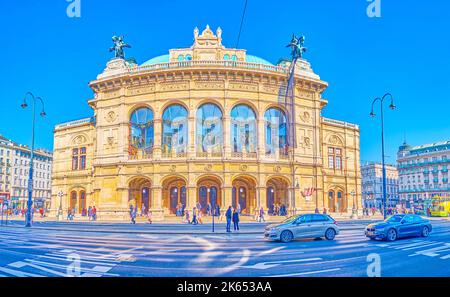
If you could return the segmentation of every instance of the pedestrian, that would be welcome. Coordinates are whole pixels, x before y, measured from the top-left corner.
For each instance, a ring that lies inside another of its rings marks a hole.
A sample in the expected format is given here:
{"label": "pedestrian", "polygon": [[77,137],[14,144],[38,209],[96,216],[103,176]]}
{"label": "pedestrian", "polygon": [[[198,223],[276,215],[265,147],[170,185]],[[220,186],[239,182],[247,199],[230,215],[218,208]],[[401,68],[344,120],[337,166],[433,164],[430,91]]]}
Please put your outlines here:
{"label": "pedestrian", "polygon": [[241,213],[241,206],[239,202],[237,205],[237,207],[235,211],[238,211],[236,212]]}
{"label": "pedestrian", "polygon": [[138,208],[134,208],[133,205],[130,205],[130,219],[132,224],[135,224],[136,222],[136,221],[135,218],[136,220],[135,213],[136,215],[135,209],[136,209]]}
{"label": "pedestrian", "polygon": [[191,224],[190,219],[189,211],[185,211],[186,222],[189,224]]}
{"label": "pedestrian", "polygon": [[208,203],[206,209],[206,214],[207,216],[211,216],[211,208],[212,210],[211,205],[208,201]]}
{"label": "pedestrian", "polygon": [[228,209],[226,212],[226,215],[225,213],[227,223],[226,228],[226,232],[231,232],[231,228],[232,212],[232,208],[230,205]]}
{"label": "pedestrian", "polygon": [[145,213],[146,209],[145,205],[142,205],[141,212],[141,216],[143,216],[147,213],[146,212]]}
{"label": "pedestrian", "polygon": [[194,207],[192,213],[192,224],[196,225],[198,224],[197,219],[197,209],[198,208]]}
{"label": "pedestrian", "polygon": [[147,212],[147,216],[149,224],[152,224],[152,213],[153,212],[149,211]]}
{"label": "pedestrian", "polygon": [[327,209],[325,208],[323,208],[323,214],[326,215],[327,213]]}
{"label": "pedestrian", "polygon": [[92,208],[90,205],[88,208],[88,220],[91,221],[92,217]]}
{"label": "pedestrian", "polygon": [[236,211],[234,211],[233,216],[234,231],[239,231],[239,213]]}
{"label": "pedestrian", "polygon": [[197,212],[197,220],[199,224],[203,224],[202,217],[202,213],[199,209]]}
{"label": "pedestrian", "polygon": [[92,217],[93,221],[96,221],[97,217],[97,210],[95,206],[93,206],[92,211]]}
{"label": "pedestrian", "polygon": [[259,213],[259,222],[264,221],[265,223],[265,219],[264,215],[265,217],[265,212],[263,207],[261,207]]}

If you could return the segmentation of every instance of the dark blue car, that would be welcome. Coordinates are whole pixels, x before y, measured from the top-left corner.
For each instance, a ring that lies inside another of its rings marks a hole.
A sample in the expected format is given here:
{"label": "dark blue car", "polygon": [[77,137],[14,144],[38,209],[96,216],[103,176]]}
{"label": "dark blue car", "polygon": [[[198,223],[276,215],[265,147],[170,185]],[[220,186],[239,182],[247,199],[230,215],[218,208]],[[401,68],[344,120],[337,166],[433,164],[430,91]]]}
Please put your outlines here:
{"label": "dark blue car", "polygon": [[394,241],[399,238],[418,236],[427,237],[430,233],[432,229],[432,226],[428,220],[422,217],[417,215],[407,214],[397,214],[399,215],[394,215],[382,222],[371,224],[367,226],[365,231],[365,235],[371,239],[380,239],[390,241]]}

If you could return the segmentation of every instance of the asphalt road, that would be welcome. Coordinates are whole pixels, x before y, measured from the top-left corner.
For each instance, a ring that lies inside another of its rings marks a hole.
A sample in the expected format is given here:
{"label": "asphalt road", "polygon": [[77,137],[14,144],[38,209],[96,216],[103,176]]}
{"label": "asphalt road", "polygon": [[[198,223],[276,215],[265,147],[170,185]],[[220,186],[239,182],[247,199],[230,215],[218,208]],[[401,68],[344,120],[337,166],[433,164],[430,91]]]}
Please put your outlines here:
{"label": "asphalt road", "polygon": [[0,276],[124,276],[167,276],[171,277],[184,276],[190,277],[199,276],[267,276],[282,277],[319,276],[324,277],[343,276],[366,277],[368,271],[375,274],[379,271],[382,276],[450,276],[450,221],[433,221],[433,231],[428,238],[414,238],[402,239],[392,243],[367,240],[363,234],[364,223],[341,223],[342,231],[333,241],[306,239],[284,244],[276,242],[264,241],[262,232],[265,224],[248,224],[240,234],[208,234],[211,226],[161,225],[150,226],[146,225],[131,226],[124,224],[104,224],[92,225],[80,223],[71,224],[57,223],[36,224],[34,229],[25,229],[17,222],[11,227],[0,227]]}

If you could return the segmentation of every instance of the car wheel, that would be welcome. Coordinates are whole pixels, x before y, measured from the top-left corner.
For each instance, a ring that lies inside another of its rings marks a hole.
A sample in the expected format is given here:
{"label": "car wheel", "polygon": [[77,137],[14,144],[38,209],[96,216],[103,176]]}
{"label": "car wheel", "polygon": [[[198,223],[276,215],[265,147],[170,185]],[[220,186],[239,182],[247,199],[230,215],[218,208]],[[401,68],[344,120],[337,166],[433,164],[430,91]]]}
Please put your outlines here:
{"label": "car wheel", "polygon": [[333,240],[335,238],[336,232],[334,229],[330,228],[328,229],[327,230],[325,234],[325,238],[328,240]]}
{"label": "car wheel", "polygon": [[293,235],[291,231],[285,230],[287,231],[283,231],[280,236],[280,240],[285,243],[289,242],[293,240]]}
{"label": "car wheel", "polygon": [[429,228],[426,226],[424,226],[421,233],[422,237],[428,237],[429,235]]}
{"label": "car wheel", "polygon": [[395,229],[389,229],[387,233],[387,238],[386,236],[387,241],[395,241],[397,238],[397,233]]}

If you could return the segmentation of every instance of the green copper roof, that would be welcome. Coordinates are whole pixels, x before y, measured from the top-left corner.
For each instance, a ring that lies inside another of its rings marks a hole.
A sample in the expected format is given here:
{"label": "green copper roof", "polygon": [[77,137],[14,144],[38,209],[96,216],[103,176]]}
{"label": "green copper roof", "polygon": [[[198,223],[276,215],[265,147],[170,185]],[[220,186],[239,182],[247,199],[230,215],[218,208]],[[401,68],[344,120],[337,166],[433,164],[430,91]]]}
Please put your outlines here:
{"label": "green copper roof", "polygon": [[147,61],[140,66],[156,65],[154,64],[168,63],[170,58],[169,54],[165,54],[167,55],[163,55],[155,57]]}
{"label": "green copper roof", "polygon": [[[155,57],[147,61],[140,66],[156,65],[154,64],[168,63],[170,57],[167,53],[166,55],[163,55]],[[250,55],[246,55],[246,62],[267,65],[273,65],[273,64],[266,60],[262,58],[256,56]]]}
{"label": "green copper roof", "polygon": [[261,64],[266,65],[273,65],[273,64],[262,58],[256,56],[250,55],[246,55],[246,62],[251,63]]}

